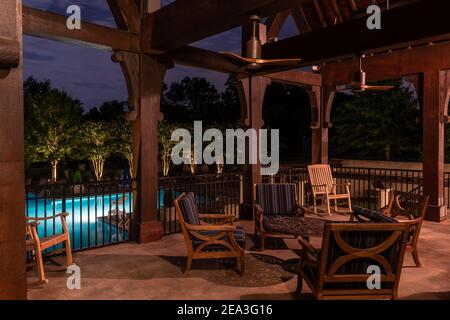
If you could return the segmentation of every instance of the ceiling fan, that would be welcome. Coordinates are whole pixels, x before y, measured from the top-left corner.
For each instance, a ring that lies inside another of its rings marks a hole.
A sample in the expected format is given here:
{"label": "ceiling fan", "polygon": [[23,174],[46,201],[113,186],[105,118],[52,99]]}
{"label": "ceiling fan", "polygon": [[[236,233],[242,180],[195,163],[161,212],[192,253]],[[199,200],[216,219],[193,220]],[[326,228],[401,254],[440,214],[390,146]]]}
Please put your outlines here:
{"label": "ceiling fan", "polygon": [[365,55],[361,55],[359,59],[359,71],[356,75],[357,80],[351,82],[353,91],[355,92],[374,91],[386,91],[390,90],[394,88],[394,86],[387,86],[367,85],[366,82],[366,73],[362,68],[362,59],[365,58]]}
{"label": "ceiling fan", "polygon": [[259,34],[261,34],[260,30],[265,30],[265,25],[261,22],[261,18],[257,15],[251,15],[249,19],[252,25],[252,34],[250,38],[246,44],[246,56],[244,57],[234,53],[228,52],[218,52],[221,54],[229,58],[239,62],[245,64],[244,68],[249,71],[253,70],[257,70],[263,67],[276,67],[293,66],[299,63],[302,59],[262,59],[261,54],[263,42]]}

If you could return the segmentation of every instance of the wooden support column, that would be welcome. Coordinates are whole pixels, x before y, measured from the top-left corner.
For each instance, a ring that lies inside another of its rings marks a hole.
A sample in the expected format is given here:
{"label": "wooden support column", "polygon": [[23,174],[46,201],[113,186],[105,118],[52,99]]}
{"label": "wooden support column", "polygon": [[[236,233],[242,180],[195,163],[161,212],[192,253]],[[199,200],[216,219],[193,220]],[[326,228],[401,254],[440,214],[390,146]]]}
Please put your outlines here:
{"label": "wooden support column", "polygon": [[444,201],[444,141],[445,125],[444,121],[445,101],[449,102],[443,94],[443,91],[448,92],[449,83],[446,81],[447,77],[447,71],[433,70],[428,70],[423,75],[423,176],[424,186],[423,193],[430,196],[429,206],[426,215],[427,220],[439,222],[447,218],[447,207]]}
{"label": "wooden support column", "polygon": [[[240,79],[237,82],[239,98],[240,98],[241,112],[242,118],[244,125],[244,130],[252,128],[258,130],[262,128],[264,124],[263,117],[263,106],[266,89],[271,82],[269,78],[258,76],[260,77],[249,77]],[[247,140],[246,145],[246,174],[244,186],[244,208],[241,210],[243,219],[249,220],[253,219],[253,212],[252,208],[253,204],[253,188],[254,184],[261,183],[261,165],[259,162],[259,156],[255,164],[249,164],[249,144]]]}
{"label": "wooden support column", "polygon": [[330,87],[313,86],[308,91],[310,98],[312,119],[311,124],[312,135],[311,148],[311,164],[328,163],[329,159],[328,152],[329,148],[328,137],[328,130],[331,126],[330,117],[331,110],[335,94],[335,91]]}
{"label": "wooden support column", "polygon": [[24,132],[23,109],[23,78],[22,55],[22,0],[17,0],[0,1],[0,57],[1,64],[0,69],[0,213],[0,300],[7,299],[26,299],[25,239],[25,218],[24,201],[25,197],[24,184]]}
{"label": "wooden support column", "polygon": [[139,83],[139,99],[138,97],[139,110],[132,110],[137,113],[136,119],[133,123],[135,153],[138,157],[135,157],[134,166],[137,174],[138,184],[138,188],[137,197],[135,205],[135,215],[133,219],[132,236],[133,240],[142,243],[159,240],[161,238],[163,230],[158,215],[159,214],[157,201],[158,185],[158,122],[164,119],[160,109],[161,92],[163,83],[166,72],[170,65],[164,64],[144,54],[140,56]]}
{"label": "wooden support column", "polygon": [[138,213],[134,223],[135,230],[134,237],[139,243],[143,243],[160,239],[162,235],[162,226],[158,216],[158,205],[157,201],[158,185],[158,121],[164,120],[160,109],[161,91],[165,75],[168,68],[163,64],[146,55],[141,55],[140,60],[140,95],[139,102],[140,106],[139,115],[134,128],[134,136],[140,135],[140,148],[139,162],[137,165],[139,185],[138,196]]}
{"label": "wooden support column", "polygon": [[160,220],[159,222],[157,197],[158,189],[158,122],[164,119],[160,109],[160,103],[162,86],[167,69],[171,67],[171,63],[163,63],[154,59],[148,55],[125,52],[116,52],[113,56],[113,61],[119,62],[123,70],[128,90],[130,111],[127,115],[127,120],[133,124],[133,178],[137,178],[137,183],[132,184],[135,188],[134,197],[134,214],[132,218],[131,239],[137,242],[142,243],[159,240],[163,232]]}

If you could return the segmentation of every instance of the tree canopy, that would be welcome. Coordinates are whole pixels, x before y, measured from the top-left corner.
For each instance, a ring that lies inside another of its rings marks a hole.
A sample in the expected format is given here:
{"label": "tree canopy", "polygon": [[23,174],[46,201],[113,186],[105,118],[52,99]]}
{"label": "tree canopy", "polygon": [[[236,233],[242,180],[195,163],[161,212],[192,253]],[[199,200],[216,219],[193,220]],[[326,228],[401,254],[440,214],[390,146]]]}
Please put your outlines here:
{"label": "tree canopy", "polygon": [[396,86],[393,90],[382,92],[365,91],[352,96],[348,96],[344,99],[337,99],[334,106],[334,112],[332,118],[335,133],[332,142],[335,153],[339,155],[351,155],[355,158],[372,158],[385,160],[402,159],[419,159],[421,150],[421,139],[422,133],[420,121],[421,112],[417,100],[413,96],[410,88],[400,80],[384,82],[382,83]]}
{"label": "tree canopy", "polygon": [[81,121],[81,117],[83,113],[83,109],[79,100],[74,99],[62,90],[52,89],[49,81],[40,82],[31,77],[24,82],[24,97],[25,123],[26,157],[29,162],[49,161],[52,166],[52,178],[55,182],[57,178],[57,166],[61,160],[72,155],[76,141],[73,137],[75,132]]}

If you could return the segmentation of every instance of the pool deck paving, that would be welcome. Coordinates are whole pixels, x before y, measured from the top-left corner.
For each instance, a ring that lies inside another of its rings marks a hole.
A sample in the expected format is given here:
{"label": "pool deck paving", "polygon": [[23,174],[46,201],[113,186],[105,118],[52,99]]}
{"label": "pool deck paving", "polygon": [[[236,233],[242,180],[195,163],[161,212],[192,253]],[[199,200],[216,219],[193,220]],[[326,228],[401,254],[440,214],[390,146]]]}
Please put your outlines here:
{"label": "pool deck paving", "polygon": [[[298,257],[299,243],[294,239],[268,241],[268,248],[262,255],[255,251],[251,239],[248,243],[246,250],[247,272],[242,278],[232,267],[226,268],[217,268],[215,264],[194,261],[192,271],[186,276],[182,273],[187,250],[181,233],[165,236],[159,241],[140,245],[132,242],[75,253],[75,261],[81,268],[81,290],[68,290],[67,285],[68,274],[64,272],[46,272],[49,283],[41,287],[28,290],[28,298],[32,300],[47,299],[53,300],[62,299],[96,300],[101,299],[180,299],[193,300],[208,299],[229,300],[252,299],[313,299],[308,286],[304,284],[302,294],[296,293],[297,277],[278,268],[278,265],[260,261],[262,256],[280,261]],[[450,220],[439,223],[424,222],[419,242],[419,252],[423,267],[419,268],[415,267],[410,252],[406,252],[399,288],[399,299],[450,299]],[[240,223],[249,233],[253,233],[253,223],[244,221]],[[28,272],[28,283],[36,281],[36,270]],[[321,237],[312,236],[311,243],[315,246],[320,246]],[[343,216],[333,216],[333,219],[344,220]]]}

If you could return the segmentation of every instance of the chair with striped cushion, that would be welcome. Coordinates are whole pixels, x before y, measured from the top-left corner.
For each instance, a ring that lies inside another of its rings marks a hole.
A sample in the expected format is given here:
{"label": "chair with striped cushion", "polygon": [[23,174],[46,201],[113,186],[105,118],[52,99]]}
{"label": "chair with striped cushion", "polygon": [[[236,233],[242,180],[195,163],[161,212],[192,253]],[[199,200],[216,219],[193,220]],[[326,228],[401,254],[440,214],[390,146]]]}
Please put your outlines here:
{"label": "chair with striped cushion", "polygon": [[[188,259],[185,274],[189,272],[193,259],[208,259],[231,258],[236,258],[240,266],[241,275],[245,273],[245,261],[244,256],[245,240],[246,234],[244,229],[234,224],[234,216],[223,214],[200,214],[196,202],[194,193],[182,193],[175,201],[176,212],[184,237],[188,253]],[[203,221],[203,219],[212,219],[221,221],[223,224],[210,224]]]}
{"label": "chair with striped cushion", "polygon": [[[301,292],[304,279],[317,299],[396,299],[398,295],[398,288],[409,231],[409,226],[401,223],[367,223],[353,222],[333,223],[327,222],[325,225],[322,245],[320,250],[315,249],[309,242],[299,239],[302,249],[302,256],[300,262],[297,292]],[[375,275],[377,271],[379,278]]]}
{"label": "chair with striped cushion", "polygon": [[260,249],[262,252],[265,247],[265,237],[269,237],[294,238],[305,235],[305,231],[302,220],[303,211],[297,201],[296,184],[257,184],[254,186],[255,230],[255,237],[259,235]]}
{"label": "chair with striped cushion", "polygon": [[394,190],[390,191],[389,203],[385,208],[381,208],[379,211],[375,211],[354,206],[352,214],[352,219],[356,218],[360,223],[364,218],[374,222],[398,222],[410,225],[410,233],[407,246],[411,251],[412,256],[417,267],[421,267],[422,265],[419,258],[418,247],[418,242],[422,225],[428,204],[429,196],[425,195],[420,195]]}

